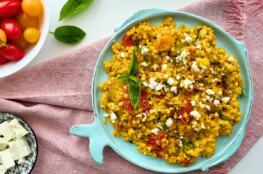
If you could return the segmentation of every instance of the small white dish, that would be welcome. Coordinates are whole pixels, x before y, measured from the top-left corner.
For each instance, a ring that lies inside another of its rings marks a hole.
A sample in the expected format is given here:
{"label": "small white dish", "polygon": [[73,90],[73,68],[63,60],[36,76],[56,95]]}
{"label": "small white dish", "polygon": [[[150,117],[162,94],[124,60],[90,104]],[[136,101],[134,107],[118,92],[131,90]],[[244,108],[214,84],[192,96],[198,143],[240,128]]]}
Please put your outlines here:
{"label": "small white dish", "polygon": [[42,0],[42,2],[44,9],[42,23],[40,28],[41,34],[40,38],[36,45],[33,46],[33,47],[26,51],[25,56],[24,58],[18,61],[13,61],[9,63],[2,65],[0,65],[0,78],[6,77],[17,72],[27,66],[37,55],[43,46],[47,37],[49,29],[49,20],[50,14],[48,8],[48,1],[46,0]]}

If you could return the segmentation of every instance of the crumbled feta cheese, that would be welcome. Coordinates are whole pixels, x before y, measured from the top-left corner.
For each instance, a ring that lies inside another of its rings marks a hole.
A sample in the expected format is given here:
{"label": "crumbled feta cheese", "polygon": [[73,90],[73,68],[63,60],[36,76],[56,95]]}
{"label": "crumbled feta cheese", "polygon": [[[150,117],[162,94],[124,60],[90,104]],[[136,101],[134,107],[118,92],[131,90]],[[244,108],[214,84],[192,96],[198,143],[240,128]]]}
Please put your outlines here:
{"label": "crumbled feta cheese", "polygon": [[193,110],[195,111],[191,111],[190,114],[192,116],[196,119],[198,120],[201,116],[201,114],[197,111]]}
{"label": "crumbled feta cheese", "polygon": [[121,58],[125,58],[125,52],[121,51],[123,52],[120,52],[120,56]]}
{"label": "crumbled feta cheese", "polygon": [[180,75],[176,75],[176,79],[179,80],[180,80],[181,76],[180,78]]}
{"label": "crumbled feta cheese", "polygon": [[162,124],[159,122],[157,125],[158,128],[163,129]]}
{"label": "crumbled feta cheese", "polygon": [[205,107],[207,110],[211,110],[211,107],[209,105],[205,105]]}
{"label": "crumbled feta cheese", "polygon": [[155,63],[152,67],[155,72],[158,68],[158,65],[156,64]]}
{"label": "crumbled feta cheese", "polygon": [[195,60],[192,64],[191,68],[195,71],[198,72],[200,72],[200,70],[198,66],[196,61]]}
{"label": "crumbled feta cheese", "polygon": [[141,62],[141,65],[145,67],[148,67],[148,64],[145,62]]}
{"label": "crumbled feta cheese", "polygon": [[176,93],[177,93],[177,87],[176,86],[172,86],[170,89],[171,92]]}
{"label": "crumbled feta cheese", "polygon": [[194,80],[184,79],[186,80],[182,80],[180,86],[181,87],[185,88],[186,90],[188,88],[193,89],[193,86]]}
{"label": "crumbled feta cheese", "polygon": [[207,95],[206,96],[206,100],[210,102],[211,101],[211,97]]}
{"label": "crumbled feta cheese", "polygon": [[12,120],[8,123],[10,128],[13,130],[16,136],[16,138],[20,138],[26,135],[28,132],[19,122],[17,119],[14,119]]}
{"label": "crumbled feta cheese", "polygon": [[232,62],[236,59],[232,56],[230,56],[227,61],[230,62]]}
{"label": "crumbled feta cheese", "polygon": [[185,50],[183,50],[180,55],[176,57],[176,62],[177,62],[181,61],[187,57],[189,53]]}
{"label": "crumbled feta cheese", "polygon": [[148,86],[147,82],[144,81],[142,84],[146,87]]}
{"label": "crumbled feta cheese", "polygon": [[0,135],[1,135],[8,141],[14,138],[15,138],[16,134],[15,133],[10,127],[7,121],[6,121],[0,124]]}
{"label": "crumbled feta cheese", "polygon": [[166,70],[168,67],[168,65],[167,64],[163,64],[162,66],[162,70]]}
{"label": "crumbled feta cheese", "polygon": [[167,82],[169,85],[173,85],[175,81],[174,80],[173,78],[169,77],[167,81]]}
{"label": "crumbled feta cheese", "polygon": [[155,80],[156,80],[156,79],[152,77],[152,78],[149,79],[149,85],[148,85],[151,89],[155,89],[158,84]]}
{"label": "crumbled feta cheese", "polygon": [[216,107],[218,107],[220,103],[221,102],[217,99],[215,99],[214,102],[213,102]]}
{"label": "crumbled feta cheese", "polygon": [[222,100],[224,103],[228,103],[230,101],[230,97],[223,97]]}
{"label": "crumbled feta cheese", "polygon": [[7,149],[5,150],[0,152],[0,160],[2,164],[5,168],[6,169],[8,169],[15,166],[15,163],[13,157],[12,159],[12,154],[11,154],[9,149]]}
{"label": "crumbled feta cheese", "polygon": [[173,124],[173,119],[172,118],[168,118],[166,121],[166,125],[167,127],[171,127]]}
{"label": "crumbled feta cheese", "polygon": [[194,45],[196,45],[196,48],[201,50],[202,48],[201,44],[198,42]]}
{"label": "crumbled feta cheese", "polygon": [[167,61],[171,59],[171,57],[167,55],[165,57]]}
{"label": "crumbled feta cheese", "polygon": [[205,108],[205,104],[204,104],[201,102],[199,102],[199,104],[201,108]]}
{"label": "crumbled feta cheese", "polygon": [[145,55],[146,54],[150,51],[149,50],[146,46],[142,46],[141,49],[141,54]]}
{"label": "crumbled feta cheese", "polygon": [[155,128],[151,130],[152,133],[156,135],[159,133],[159,129],[157,128]]}
{"label": "crumbled feta cheese", "polygon": [[207,89],[206,92],[208,95],[214,95],[216,93],[211,89]]}
{"label": "crumbled feta cheese", "polygon": [[110,116],[111,119],[113,123],[117,120],[117,117],[115,113],[113,111]]}
{"label": "crumbled feta cheese", "polygon": [[196,103],[193,99],[191,102],[192,107],[193,106],[197,105],[196,104]]}
{"label": "crumbled feta cheese", "polygon": [[163,87],[164,89],[164,85],[160,83],[159,82],[155,88],[156,91],[158,91],[162,89]]}
{"label": "crumbled feta cheese", "polygon": [[188,43],[192,42],[192,38],[189,34],[185,33],[184,32],[184,37],[185,37],[183,41],[184,42]]}

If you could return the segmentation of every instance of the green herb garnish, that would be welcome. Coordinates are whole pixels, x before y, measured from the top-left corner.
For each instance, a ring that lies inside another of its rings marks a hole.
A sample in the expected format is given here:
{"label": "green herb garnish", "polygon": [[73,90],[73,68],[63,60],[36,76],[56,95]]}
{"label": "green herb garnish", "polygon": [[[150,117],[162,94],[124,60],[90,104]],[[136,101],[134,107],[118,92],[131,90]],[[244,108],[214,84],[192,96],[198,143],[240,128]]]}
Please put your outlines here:
{"label": "green herb garnish", "polygon": [[60,16],[59,20],[61,20],[67,17],[72,16],[82,11],[88,7],[93,1],[94,0],[68,0],[64,6],[62,8],[60,12]]}
{"label": "green herb garnish", "polygon": [[49,32],[54,35],[56,39],[64,43],[71,44],[76,44],[82,41],[86,35],[86,33],[81,29],[75,26],[61,26],[57,28],[56,28],[55,32]]}
{"label": "green herb garnish", "polygon": [[130,100],[134,109],[136,109],[139,103],[139,102],[141,95],[141,80],[135,76],[136,73],[138,68],[138,64],[136,55],[136,51],[134,50],[131,57],[131,64],[129,68],[129,71],[127,75],[120,75],[118,78],[119,80],[123,82],[127,82],[128,84],[128,89]]}

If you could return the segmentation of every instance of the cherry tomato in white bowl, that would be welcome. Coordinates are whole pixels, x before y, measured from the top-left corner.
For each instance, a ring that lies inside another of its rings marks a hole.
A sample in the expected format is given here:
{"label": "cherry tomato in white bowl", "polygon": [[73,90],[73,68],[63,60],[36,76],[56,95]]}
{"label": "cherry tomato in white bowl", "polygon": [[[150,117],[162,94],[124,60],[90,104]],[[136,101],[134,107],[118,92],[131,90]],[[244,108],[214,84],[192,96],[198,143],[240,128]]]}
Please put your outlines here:
{"label": "cherry tomato in white bowl", "polygon": [[[39,26],[38,28],[41,34],[36,44],[32,45],[24,52],[24,56],[22,59],[14,61],[5,60],[6,58],[0,56],[0,62],[4,62],[5,64],[0,65],[0,78],[6,77],[17,72],[27,66],[36,56],[39,52],[43,46],[49,31],[49,22],[50,14],[48,10],[49,5],[47,0],[39,0],[42,4],[42,13],[40,17],[39,15],[40,21]],[[23,46],[23,47],[27,47],[27,45],[25,45],[25,42],[20,42],[23,41],[23,35],[21,32],[21,37],[17,40],[9,40],[6,45],[11,44],[16,44],[16,46],[24,45]],[[18,21],[19,24],[19,20],[14,17],[13,19]],[[20,11],[18,15],[21,13],[25,12]],[[21,3],[25,0],[20,0]],[[20,28],[24,29],[22,26]],[[8,61],[8,63],[5,62]]]}
{"label": "cherry tomato in white bowl", "polygon": [[14,16],[20,12],[21,10],[21,1],[19,0],[1,0],[0,3],[0,18],[9,18]]}
{"label": "cherry tomato in white bowl", "polygon": [[20,25],[14,20],[10,19],[6,19],[4,20],[0,23],[0,27],[5,33],[7,37],[7,39],[14,40],[16,40],[20,38],[22,34],[22,31]]}

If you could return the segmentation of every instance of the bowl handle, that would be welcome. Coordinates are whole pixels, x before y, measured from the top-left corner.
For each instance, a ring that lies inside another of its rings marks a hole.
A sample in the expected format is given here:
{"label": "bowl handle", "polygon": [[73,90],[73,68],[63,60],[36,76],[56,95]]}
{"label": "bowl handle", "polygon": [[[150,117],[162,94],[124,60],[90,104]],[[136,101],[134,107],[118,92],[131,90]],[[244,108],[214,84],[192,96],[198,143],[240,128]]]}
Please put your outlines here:
{"label": "bowl handle", "polygon": [[92,159],[99,164],[103,164],[103,150],[105,146],[111,146],[111,143],[109,139],[103,129],[101,123],[99,123],[98,117],[94,117],[96,118],[94,122],[90,124],[77,125],[71,128],[70,131],[71,134],[76,136],[85,137],[89,139],[89,148]]}
{"label": "bowl handle", "polygon": [[171,11],[162,9],[144,9],[146,10],[142,10],[135,13],[130,17],[120,26],[115,28],[114,32],[118,32],[125,28],[136,21],[140,21],[142,18],[149,17],[154,15],[158,15],[162,13],[168,12],[172,12]]}

